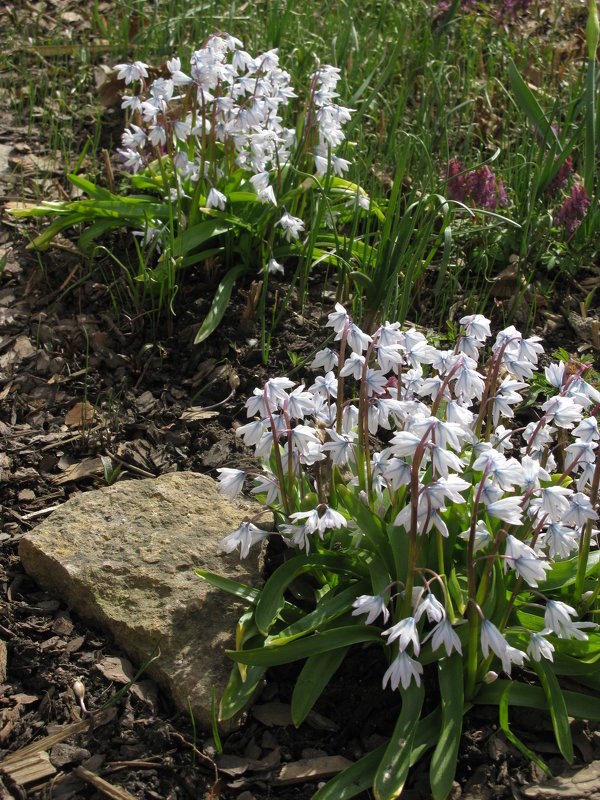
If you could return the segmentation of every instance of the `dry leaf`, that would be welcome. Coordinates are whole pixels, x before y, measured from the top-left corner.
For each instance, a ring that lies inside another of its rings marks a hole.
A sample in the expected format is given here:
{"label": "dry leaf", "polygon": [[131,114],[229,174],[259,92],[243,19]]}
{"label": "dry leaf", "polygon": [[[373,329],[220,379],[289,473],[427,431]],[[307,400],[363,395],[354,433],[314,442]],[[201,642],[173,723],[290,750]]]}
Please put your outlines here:
{"label": "dry leaf", "polygon": [[67,467],[62,475],[54,476],[51,479],[54,484],[60,485],[97,475],[103,474],[103,466],[100,457],[88,458],[79,463]]}
{"label": "dry leaf", "polygon": [[75,404],[65,416],[65,424],[71,427],[81,427],[85,424],[87,425],[93,420],[95,411],[94,407],[86,401],[83,403],[79,402]]}
{"label": "dry leaf", "polygon": [[317,780],[334,775],[352,765],[354,763],[339,755],[304,759],[283,765],[274,780],[275,784],[283,784],[298,783],[310,780]]}
{"label": "dry leaf", "polygon": [[95,664],[96,669],[108,680],[117,683],[125,684],[131,681],[135,674],[131,663],[128,659],[121,657],[106,657]]}
{"label": "dry leaf", "polygon": [[218,412],[213,410],[205,410],[201,407],[192,407],[182,412],[180,419],[187,422],[199,421],[206,419],[210,419],[218,416]]}

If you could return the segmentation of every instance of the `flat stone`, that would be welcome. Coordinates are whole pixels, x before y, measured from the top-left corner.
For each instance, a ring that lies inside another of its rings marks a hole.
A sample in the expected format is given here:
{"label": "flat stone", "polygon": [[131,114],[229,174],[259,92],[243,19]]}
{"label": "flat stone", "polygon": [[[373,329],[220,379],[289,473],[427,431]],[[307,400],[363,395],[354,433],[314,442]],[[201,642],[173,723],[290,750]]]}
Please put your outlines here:
{"label": "flat stone", "polygon": [[[20,540],[19,552],[25,569],[42,587],[55,591],[83,618],[109,630],[118,644],[139,667],[158,645],[161,656],[148,667],[144,677],[151,677],[170,694],[177,708],[188,712],[188,697],[197,724],[210,730],[212,686],[218,699],[228,680],[232,665],[224,650],[234,648],[234,629],[244,606],[232,596],[214,588],[194,574],[195,569],[202,568],[250,586],[261,586],[261,566],[258,548],[241,562],[237,551],[228,556],[217,552],[220,539],[238,528],[243,519],[253,515],[259,506],[240,501],[232,503],[216,492],[216,482],[205,475],[180,471],[149,480],[119,482],[109,487],[76,495]],[[260,527],[268,527],[263,515]]]}

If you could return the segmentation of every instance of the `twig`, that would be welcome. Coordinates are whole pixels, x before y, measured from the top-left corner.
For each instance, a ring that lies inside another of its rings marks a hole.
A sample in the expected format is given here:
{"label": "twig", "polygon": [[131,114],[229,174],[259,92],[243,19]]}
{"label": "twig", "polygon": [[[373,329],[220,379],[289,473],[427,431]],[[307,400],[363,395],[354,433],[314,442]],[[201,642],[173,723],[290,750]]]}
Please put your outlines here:
{"label": "twig", "polygon": [[141,468],[135,466],[120,458],[116,456],[106,449],[105,452],[108,457],[117,463],[124,467],[130,471],[139,475],[143,477],[150,478],[156,478],[156,475],[145,470]]}

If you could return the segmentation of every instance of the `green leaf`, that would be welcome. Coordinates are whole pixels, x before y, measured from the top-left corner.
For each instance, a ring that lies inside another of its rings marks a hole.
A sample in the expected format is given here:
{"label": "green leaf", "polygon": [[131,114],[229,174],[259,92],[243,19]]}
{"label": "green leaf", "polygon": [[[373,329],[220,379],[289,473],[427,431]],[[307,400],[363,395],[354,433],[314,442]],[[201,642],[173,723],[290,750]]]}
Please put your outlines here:
{"label": "green leaf", "polygon": [[260,594],[259,590],[231,580],[206,570],[198,569],[194,572],[201,578],[217,588],[227,592],[248,602],[254,604],[256,603]]}
{"label": "green leaf", "polygon": [[[545,693],[541,687],[508,680],[498,679],[494,683],[482,687],[474,699],[475,704],[499,705],[504,690],[507,686],[511,686],[510,704],[521,707],[525,707],[548,712],[548,703]],[[564,690],[563,694],[568,715],[575,718],[596,721],[600,720],[600,698],[580,692]]]}
{"label": "green leaf", "polygon": [[307,659],[299,675],[292,695],[291,708],[292,719],[295,726],[299,726],[310,712],[332,676],[336,672],[346,655],[348,648],[339,648],[314,655]]}
{"label": "green leaf", "polygon": [[532,661],[532,665],[537,674],[546,697],[552,720],[553,727],[557,743],[562,755],[571,764],[574,759],[573,745],[565,700],[557,679],[550,664],[543,660],[539,662]]}
{"label": "green leaf", "polygon": [[456,771],[458,750],[460,742],[464,709],[463,670],[463,659],[457,652],[448,657],[443,658],[438,661],[438,678],[440,690],[442,710],[442,723],[438,741],[431,760],[430,773],[430,783],[434,800],[445,800],[450,792]]}
{"label": "green leaf", "polygon": [[[571,585],[575,582],[579,557],[575,557],[560,561],[554,563],[551,568],[547,573],[544,581],[540,581],[538,585],[539,591],[545,593],[557,589]],[[600,550],[596,550],[589,554],[586,575],[600,564]]]}
{"label": "green leaf", "polygon": [[510,729],[508,717],[509,695],[514,685],[509,682],[502,692],[499,703],[499,720],[501,728],[507,739],[525,755],[525,757],[537,764],[549,777],[553,776],[543,760],[539,757],[518,738]]}
{"label": "green leaf", "polygon": [[269,666],[275,666],[299,660],[334,649],[367,642],[373,642],[382,643],[381,630],[374,626],[368,626],[360,624],[335,628],[300,639],[278,647],[264,647],[248,649],[237,651],[226,651],[228,656],[235,661],[246,664]]}
{"label": "green leaf", "polygon": [[218,219],[211,219],[196,224],[192,227],[187,229],[179,236],[175,238],[172,250],[174,257],[185,256],[207,241],[232,230],[233,226]]}
{"label": "green leaf", "polygon": [[220,323],[228,306],[234,284],[237,279],[246,272],[248,268],[244,265],[239,265],[230,269],[219,284],[214,296],[211,307],[200,328],[195,338],[194,344],[198,344],[203,341],[214,332]]}
{"label": "green leaf", "polygon": [[222,721],[230,719],[243,709],[250,700],[259,685],[266,670],[265,666],[260,666],[252,665],[247,667],[245,680],[243,680],[237,664],[234,664],[229,679],[222,696],[219,708],[219,720]]}
{"label": "green leaf", "polygon": [[514,95],[517,102],[535,128],[535,133],[547,140],[553,140],[559,152],[563,149],[557,136],[549,122],[546,118],[534,95],[523,80],[512,59],[509,59],[509,76]]}
{"label": "green leaf", "polygon": [[108,189],[98,186],[91,181],[75,174],[68,174],[67,177],[70,183],[84,192],[94,199],[103,200],[108,200],[114,197]]}
{"label": "green leaf", "polygon": [[332,620],[349,610],[357,596],[365,592],[367,587],[366,582],[352,583],[352,585],[333,596],[326,595],[317,605],[314,610],[275,635],[268,636],[265,642],[265,646],[280,646],[324,626]]}
{"label": "green leaf", "polygon": [[[594,195],[594,173],[596,154],[595,129],[595,54],[589,59],[585,85],[585,137],[584,160],[584,185],[587,193],[590,198]],[[596,0],[590,0],[590,11],[593,5],[595,11]],[[596,13],[595,20],[596,28],[598,24],[598,18]],[[596,46],[598,38],[596,31]]]}
{"label": "green leaf", "polygon": [[339,498],[353,519],[357,522],[360,529],[375,554],[379,555],[390,567],[394,562],[392,553],[386,532],[385,525],[380,518],[359,500],[357,496],[344,485],[340,483],[335,486]]}
{"label": "green leaf", "polygon": [[346,572],[361,577],[365,575],[366,567],[357,557],[352,558],[340,553],[299,555],[290,559],[276,569],[263,588],[256,608],[256,622],[260,631],[266,636],[284,606],[284,594],[291,582],[300,575],[311,570],[324,568],[336,572]]}
{"label": "green leaf", "polygon": [[373,789],[376,800],[392,800],[400,795],[403,789],[410,765],[411,752],[420,716],[425,693],[423,683],[419,686],[413,683],[405,690],[400,690],[402,697],[402,708],[391,738],[376,774]]}

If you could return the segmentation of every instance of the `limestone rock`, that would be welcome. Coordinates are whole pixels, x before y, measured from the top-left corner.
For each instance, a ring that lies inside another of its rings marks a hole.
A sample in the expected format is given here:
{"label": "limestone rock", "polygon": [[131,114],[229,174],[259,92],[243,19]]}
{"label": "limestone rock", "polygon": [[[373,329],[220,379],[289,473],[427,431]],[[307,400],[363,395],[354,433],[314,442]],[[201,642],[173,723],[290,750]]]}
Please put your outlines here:
{"label": "limestone rock", "polygon": [[216,492],[216,482],[201,474],[180,472],[148,480],[124,482],[75,496],[20,540],[20,555],[25,569],[41,586],[56,591],[83,619],[90,620],[109,630],[117,642],[137,665],[141,665],[158,644],[161,656],[148,667],[147,675],[169,692],[178,708],[188,711],[188,696],[198,725],[211,728],[211,687],[219,699],[233,665],[223,652],[234,645],[233,633],[243,606],[230,595],[214,588],[194,574],[199,567],[254,587],[261,584],[258,550],[252,550],[248,558],[240,562],[238,552],[228,555],[218,553],[218,541],[237,528],[245,517],[256,513],[257,506],[239,502],[234,505]]}

